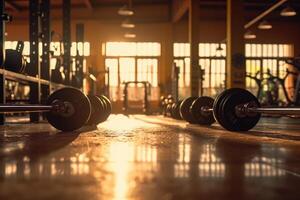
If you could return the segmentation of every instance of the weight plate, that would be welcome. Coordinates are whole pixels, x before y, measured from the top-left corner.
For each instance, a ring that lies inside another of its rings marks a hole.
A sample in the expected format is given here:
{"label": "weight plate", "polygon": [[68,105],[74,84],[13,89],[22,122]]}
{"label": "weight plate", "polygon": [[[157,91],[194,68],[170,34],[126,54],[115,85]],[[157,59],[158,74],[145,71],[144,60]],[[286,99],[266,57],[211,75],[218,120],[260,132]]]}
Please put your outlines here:
{"label": "weight plate", "polygon": [[166,116],[171,117],[172,115],[171,116],[172,108],[172,103],[168,103],[167,107],[166,108]]}
{"label": "weight plate", "polygon": [[190,108],[190,111],[192,115],[197,121],[198,124],[205,125],[210,125],[215,122],[214,115],[213,117],[213,112],[204,112],[203,113],[202,108],[206,108],[208,109],[213,107],[214,99],[210,97],[204,96],[200,97],[198,97],[192,104]]}
{"label": "weight plate", "polygon": [[3,66],[7,69],[7,70],[20,73],[25,64],[25,61],[21,53],[16,50],[12,49],[6,49],[5,56],[6,54],[6,60],[5,58]]}
{"label": "weight plate", "polygon": [[102,95],[99,96],[102,101],[103,101],[106,106],[105,112],[104,115],[105,120],[109,117],[112,112],[112,106],[110,101],[106,96]]}
{"label": "weight plate", "polygon": [[257,124],[259,120],[261,115],[259,114],[253,116],[249,116],[241,117],[237,116],[235,109],[236,109],[236,106],[250,102],[254,102],[258,107],[261,107],[256,97],[252,94],[246,90],[238,88],[232,88],[221,93],[219,98],[216,103],[216,100],[213,107],[213,112],[216,119],[221,126],[230,131],[246,131],[251,129]]}
{"label": "weight plate", "polygon": [[171,117],[175,119],[174,114],[174,110],[176,105],[175,101],[173,104],[172,102],[171,109]]}
{"label": "weight plate", "polygon": [[223,99],[223,95],[224,97],[229,91],[230,90],[225,90],[219,94],[214,101],[213,108],[213,114],[215,119],[219,124],[220,118],[219,120],[219,115],[215,114],[216,113],[222,112],[219,109],[220,105],[219,107],[221,100],[219,99]]}
{"label": "weight plate", "polygon": [[58,112],[52,111],[45,113],[49,123],[56,128],[62,131],[72,131],[81,128],[88,120],[90,116],[91,112],[91,105],[89,100],[86,95],[83,94],[80,90],[73,88],[64,88],[56,91],[51,94],[47,100],[47,105],[53,105],[54,102],[59,101],[64,102],[68,107],[68,112]]}
{"label": "weight plate", "polygon": [[87,96],[91,104],[91,114],[89,120],[87,122],[88,125],[97,125],[102,122],[106,120],[105,118],[104,120],[104,115],[106,107],[103,102],[100,98],[94,95],[89,95]]}
{"label": "weight plate", "polygon": [[0,49],[0,66],[3,66],[5,59],[5,50],[4,49]]}
{"label": "weight plate", "polygon": [[173,104],[172,111],[172,117],[175,119],[181,120],[182,119],[180,113],[180,105],[182,101],[183,100],[179,101],[178,102]]}
{"label": "weight plate", "polygon": [[181,102],[180,107],[180,114],[181,118],[192,124],[196,124],[197,122],[197,121],[192,115],[190,112],[190,108],[193,102],[193,101],[197,99],[197,97],[189,97],[185,99]]}

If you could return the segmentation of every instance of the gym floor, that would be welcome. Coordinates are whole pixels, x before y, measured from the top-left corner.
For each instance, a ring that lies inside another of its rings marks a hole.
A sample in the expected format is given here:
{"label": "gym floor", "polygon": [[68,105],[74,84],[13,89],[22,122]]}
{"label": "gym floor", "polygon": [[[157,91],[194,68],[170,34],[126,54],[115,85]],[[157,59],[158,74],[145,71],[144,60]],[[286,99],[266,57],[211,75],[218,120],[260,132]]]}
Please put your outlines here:
{"label": "gym floor", "polygon": [[77,132],[67,133],[60,133],[46,123],[34,124],[11,123],[0,127],[0,199],[68,199],[72,200],[79,199],[185,199],[261,199],[298,199],[300,194],[300,146],[299,119],[281,118],[263,118],[254,130],[244,133],[234,133],[226,131],[217,125],[210,127],[203,127],[192,125],[164,117],[139,115],[128,116],[122,115],[111,115],[109,120],[99,125],[97,130],[85,128]]}

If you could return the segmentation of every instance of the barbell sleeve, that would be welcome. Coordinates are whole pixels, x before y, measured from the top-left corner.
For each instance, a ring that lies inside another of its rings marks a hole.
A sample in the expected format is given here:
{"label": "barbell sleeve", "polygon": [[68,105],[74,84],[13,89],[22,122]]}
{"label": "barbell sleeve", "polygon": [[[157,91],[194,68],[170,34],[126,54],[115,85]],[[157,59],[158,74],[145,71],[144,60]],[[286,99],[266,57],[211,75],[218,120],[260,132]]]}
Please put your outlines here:
{"label": "barbell sleeve", "polygon": [[[276,108],[266,107],[263,108],[259,107],[246,107],[246,110],[245,108],[244,112],[249,113],[260,113],[269,114],[286,115],[300,115],[300,107],[288,108],[279,108],[281,107]],[[214,109],[210,108],[205,107],[204,109],[203,107],[201,111],[206,112],[212,112],[213,110]]]}
{"label": "barbell sleeve", "polygon": [[300,115],[300,108],[271,108],[263,107],[265,108],[248,107],[246,111],[246,112],[259,113],[269,114],[286,115]]}

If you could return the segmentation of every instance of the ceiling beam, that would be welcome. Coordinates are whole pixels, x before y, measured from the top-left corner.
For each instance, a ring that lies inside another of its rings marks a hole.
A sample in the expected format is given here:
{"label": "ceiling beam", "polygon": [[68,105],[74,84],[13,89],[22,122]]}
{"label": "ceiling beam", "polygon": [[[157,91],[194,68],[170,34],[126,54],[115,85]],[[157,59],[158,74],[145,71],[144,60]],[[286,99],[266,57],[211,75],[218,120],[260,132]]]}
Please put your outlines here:
{"label": "ceiling beam", "polygon": [[172,9],[172,22],[176,22],[180,20],[189,9],[189,0],[173,0]]}
{"label": "ceiling beam", "polygon": [[17,4],[13,2],[5,1],[6,6],[10,7],[13,11],[19,12],[23,11],[22,10]]}
{"label": "ceiling beam", "polygon": [[274,10],[286,2],[288,1],[286,0],[281,0],[279,1],[266,10],[250,21],[246,24],[244,26],[245,29],[248,29],[249,28],[256,23],[269,14]]}
{"label": "ceiling beam", "polygon": [[91,0],[84,0],[84,3],[87,8],[91,10],[93,9],[93,6]]}

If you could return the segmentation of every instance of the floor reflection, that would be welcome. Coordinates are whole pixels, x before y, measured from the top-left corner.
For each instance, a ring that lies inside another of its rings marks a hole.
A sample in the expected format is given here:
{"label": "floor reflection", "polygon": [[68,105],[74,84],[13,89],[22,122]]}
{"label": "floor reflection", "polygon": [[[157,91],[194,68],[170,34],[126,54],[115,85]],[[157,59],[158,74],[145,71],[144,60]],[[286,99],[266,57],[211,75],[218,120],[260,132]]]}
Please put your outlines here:
{"label": "floor reflection", "polygon": [[[23,138],[19,141],[8,142],[2,142],[1,151],[4,156],[0,160],[0,179],[2,184],[15,184],[8,181],[25,179],[23,187],[28,189],[36,180],[45,181],[52,179],[72,187],[77,184],[76,190],[81,191],[83,196],[88,200],[90,196],[96,199],[120,199],[145,197],[147,199],[158,199],[165,195],[171,199],[181,199],[185,197],[208,197],[216,193],[226,195],[233,194],[243,198],[242,194],[260,190],[259,186],[265,185],[269,188],[274,188],[284,185],[290,180],[294,181],[282,166],[289,165],[287,157],[291,152],[282,147],[258,145],[244,143],[230,142],[225,140],[194,135],[164,127],[162,127],[131,119],[124,116],[117,116],[100,126],[98,131],[85,133],[78,136],[49,136],[42,140],[43,145],[37,145],[38,140],[33,136]],[[90,188],[86,189],[86,179]],[[49,150],[40,152],[43,147]],[[6,190],[7,197],[11,194]],[[117,127],[115,122],[120,123]],[[60,145],[55,144],[60,141]],[[236,190],[240,192],[234,194]]]}

